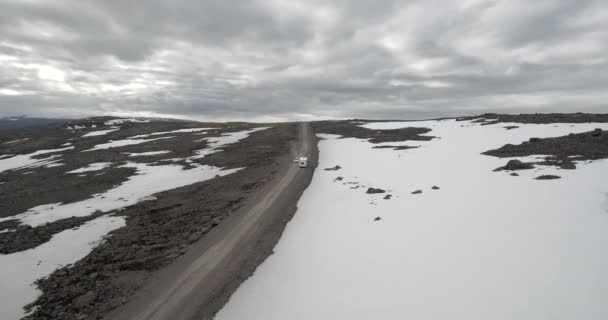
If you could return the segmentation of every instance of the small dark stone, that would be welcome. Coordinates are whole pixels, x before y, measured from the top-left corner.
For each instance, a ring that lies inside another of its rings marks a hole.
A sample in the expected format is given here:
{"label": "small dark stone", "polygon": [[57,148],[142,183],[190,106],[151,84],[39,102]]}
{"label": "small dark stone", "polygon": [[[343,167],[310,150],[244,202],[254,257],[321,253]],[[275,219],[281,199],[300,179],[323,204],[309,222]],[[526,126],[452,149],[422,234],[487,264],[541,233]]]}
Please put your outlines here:
{"label": "small dark stone", "polygon": [[336,171],[342,169],[340,168],[343,168],[338,165],[334,166],[336,167],[328,168],[323,169],[326,171]]}
{"label": "small dark stone", "polygon": [[510,130],[514,129],[519,128],[519,126],[506,126],[504,127],[506,130]]}
{"label": "small dark stone", "polygon": [[438,190],[441,189],[437,186],[434,186],[433,185],[432,190]]}
{"label": "small dark stone", "polygon": [[417,190],[410,193],[413,194],[420,194],[424,192],[421,190]]}
{"label": "small dark stone", "polygon": [[418,148],[417,146],[409,146],[405,145],[401,146],[389,145],[383,145],[381,146],[375,146],[372,148],[377,149],[392,149],[397,151],[401,150],[405,150],[409,149]]}
{"label": "small dark stone", "polygon": [[533,165],[529,163],[525,163],[519,160],[515,159],[511,160],[509,160],[506,165],[502,168],[500,169],[507,170],[522,170],[531,169],[535,167]]}
{"label": "small dark stone", "polygon": [[335,181],[342,181],[343,179],[343,177],[338,177],[333,180]]}
{"label": "small dark stone", "polygon": [[593,137],[597,137],[601,136],[603,132],[602,129],[598,128],[597,128],[593,130],[592,135]]}
{"label": "small dark stone", "polygon": [[374,194],[385,193],[386,191],[382,189],[377,188],[373,188],[371,187],[365,192],[368,194]]}
{"label": "small dark stone", "polygon": [[381,217],[377,217],[373,220],[376,221],[380,221],[381,219]]}
{"label": "small dark stone", "polygon": [[391,194],[388,194],[384,196],[383,199],[386,200],[390,200],[392,196]]}
{"label": "small dark stone", "polygon": [[519,174],[515,172],[513,172],[509,175],[514,176],[519,176]]}
{"label": "small dark stone", "polygon": [[560,176],[552,175],[542,175],[535,178],[537,180],[548,180],[561,179],[561,177]]}
{"label": "small dark stone", "polygon": [[573,162],[569,161],[565,161],[561,163],[560,168],[562,169],[566,169],[571,170],[576,169],[576,165]]}
{"label": "small dark stone", "polygon": [[530,140],[528,141],[533,143],[541,141],[541,139],[536,137],[533,137],[529,139]]}

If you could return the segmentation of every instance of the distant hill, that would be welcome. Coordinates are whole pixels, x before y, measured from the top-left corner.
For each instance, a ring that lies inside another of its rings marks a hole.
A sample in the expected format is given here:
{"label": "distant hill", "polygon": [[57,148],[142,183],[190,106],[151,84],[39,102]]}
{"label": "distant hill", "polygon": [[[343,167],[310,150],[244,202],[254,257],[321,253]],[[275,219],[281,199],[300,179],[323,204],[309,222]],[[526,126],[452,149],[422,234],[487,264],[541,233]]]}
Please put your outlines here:
{"label": "distant hill", "polygon": [[151,117],[124,118],[108,116],[102,117],[95,117],[80,119],[50,118],[43,118],[23,116],[9,116],[5,117],[0,117],[0,131],[28,128],[43,127],[50,125],[79,126],[89,127],[93,124],[103,125],[107,121],[108,125],[117,124],[128,122],[146,122],[150,121],[161,122],[193,122],[188,120],[165,118],[149,118]]}
{"label": "distant hill", "polygon": [[0,118],[0,130],[9,130],[25,128],[37,127],[42,126],[46,126],[50,124],[56,124],[63,123],[71,119],[45,118],[39,118],[23,116],[11,116],[9,117],[4,117]]}

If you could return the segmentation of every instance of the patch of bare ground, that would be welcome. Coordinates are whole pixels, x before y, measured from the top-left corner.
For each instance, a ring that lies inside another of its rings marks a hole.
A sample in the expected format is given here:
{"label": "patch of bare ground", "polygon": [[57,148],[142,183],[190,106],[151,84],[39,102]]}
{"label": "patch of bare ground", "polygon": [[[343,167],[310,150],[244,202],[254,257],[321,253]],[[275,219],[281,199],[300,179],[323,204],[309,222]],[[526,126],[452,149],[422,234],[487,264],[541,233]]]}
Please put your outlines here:
{"label": "patch of bare ground", "polygon": [[398,129],[384,130],[374,130],[365,128],[360,126],[361,122],[349,121],[319,121],[312,124],[316,133],[335,134],[340,135],[344,138],[352,138],[367,139],[370,143],[397,142],[410,140],[425,141],[433,139],[435,137],[422,135],[431,131],[431,129],[426,128],[410,127]]}
{"label": "patch of bare ground", "polygon": [[[522,157],[534,155],[549,155],[542,161],[536,162],[537,164],[558,166],[564,169],[576,169],[574,161],[591,160],[595,160],[608,158],[608,131],[603,131],[600,129],[595,129],[594,131],[551,138],[533,138],[518,145],[507,144],[497,149],[487,151],[482,154],[503,158],[508,157]],[[509,170],[509,166],[505,166],[504,169]]]}
{"label": "patch of bare ground", "polygon": [[599,123],[604,123],[608,122],[608,114],[573,113],[548,113],[526,114],[519,114],[515,115],[509,114],[501,114],[487,113],[479,116],[463,117],[457,119],[460,120],[472,120],[476,119],[476,122],[482,123],[484,125],[495,124],[503,122],[527,124],[539,124],[562,123],[590,123],[594,122]]}

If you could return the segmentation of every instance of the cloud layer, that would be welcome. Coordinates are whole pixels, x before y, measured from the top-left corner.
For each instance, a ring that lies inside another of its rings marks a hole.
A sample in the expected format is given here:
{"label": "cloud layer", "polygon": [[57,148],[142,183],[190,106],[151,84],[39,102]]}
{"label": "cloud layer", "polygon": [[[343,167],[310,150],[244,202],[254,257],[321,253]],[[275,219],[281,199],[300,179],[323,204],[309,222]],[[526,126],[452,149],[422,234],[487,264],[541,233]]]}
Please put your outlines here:
{"label": "cloud layer", "polygon": [[19,114],[76,117],[101,114],[155,116],[159,115],[215,119],[278,120],[354,117],[371,118],[420,118],[494,112],[608,112],[608,4],[604,1],[539,0],[469,1],[321,0],[239,0],[223,1],[147,0],[59,1],[0,0],[0,114]]}

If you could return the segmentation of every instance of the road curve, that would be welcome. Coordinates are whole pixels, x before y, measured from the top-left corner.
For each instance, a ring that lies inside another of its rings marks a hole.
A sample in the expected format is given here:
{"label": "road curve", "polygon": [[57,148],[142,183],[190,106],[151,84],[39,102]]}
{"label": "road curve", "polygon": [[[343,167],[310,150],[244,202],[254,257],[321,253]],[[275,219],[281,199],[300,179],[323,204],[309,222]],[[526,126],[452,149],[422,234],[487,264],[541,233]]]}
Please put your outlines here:
{"label": "road curve", "polygon": [[[226,303],[230,296],[238,287],[272,251],[284,228],[295,212],[298,199],[310,182],[317,162],[318,153],[315,136],[309,123],[300,123],[299,128],[299,140],[294,143],[290,154],[282,158],[278,174],[261,190],[250,198],[245,206],[234,213],[220,225],[192,246],[187,253],[170,266],[154,275],[130,302],[108,314],[104,319],[121,320],[172,320],[211,319],[218,310]],[[308,155],[310,162],[309,168],[301,169],[293,164],[293,158],[299,155]]]}

